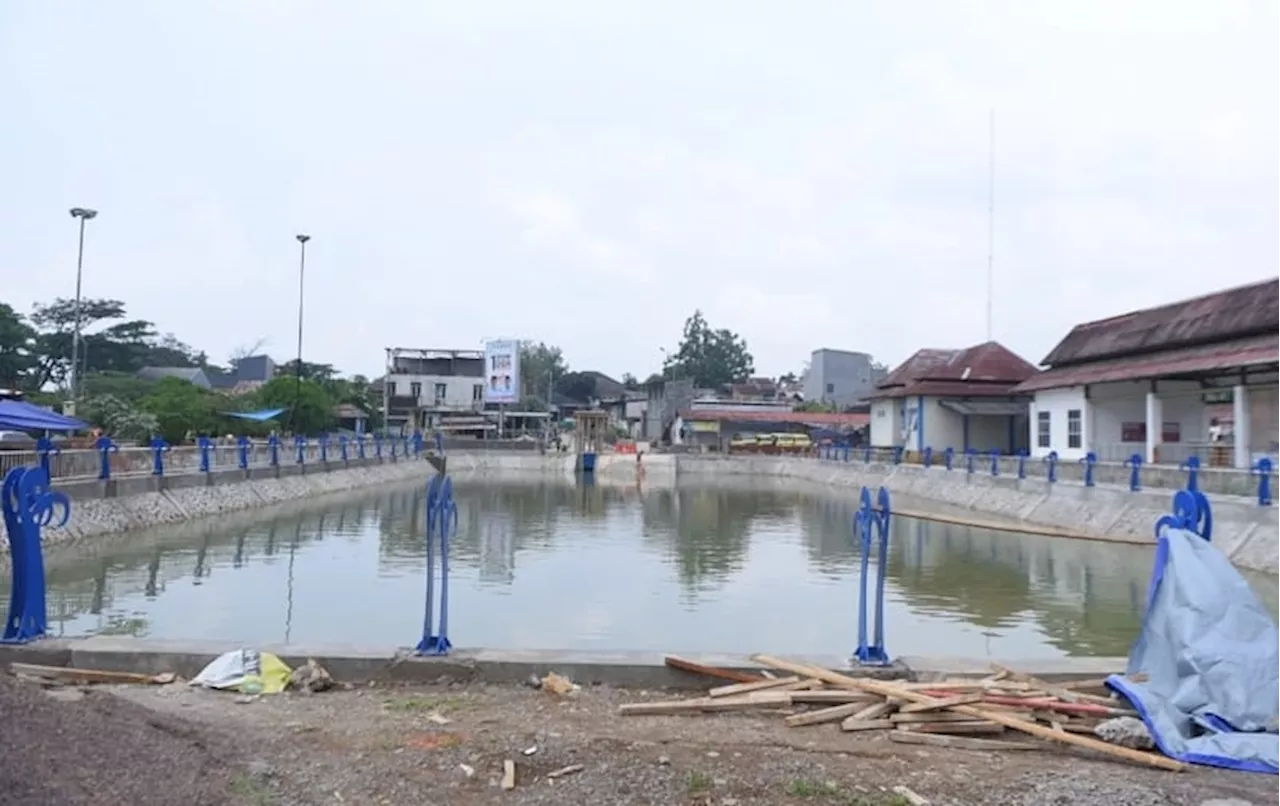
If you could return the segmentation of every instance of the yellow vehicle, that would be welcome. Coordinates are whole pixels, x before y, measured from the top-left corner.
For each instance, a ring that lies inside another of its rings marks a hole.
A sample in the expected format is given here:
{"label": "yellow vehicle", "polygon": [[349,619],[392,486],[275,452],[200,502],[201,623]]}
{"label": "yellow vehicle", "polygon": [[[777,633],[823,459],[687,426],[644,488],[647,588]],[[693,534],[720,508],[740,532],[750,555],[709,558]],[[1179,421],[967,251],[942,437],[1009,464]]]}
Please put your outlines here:
{"label": "yellow vehicle", "polygon": [[760,448],[760,442],[755,434],[740,434],[733,435],[730,441],[729,448],[730,452],[751,453],[757,452]]}
{"label": "yellow vehicle", "polygon": [[807,434],[799,433],[782,433],[773,435],[779,453],[797,454],[810,452],[813,446],[812,440]]}

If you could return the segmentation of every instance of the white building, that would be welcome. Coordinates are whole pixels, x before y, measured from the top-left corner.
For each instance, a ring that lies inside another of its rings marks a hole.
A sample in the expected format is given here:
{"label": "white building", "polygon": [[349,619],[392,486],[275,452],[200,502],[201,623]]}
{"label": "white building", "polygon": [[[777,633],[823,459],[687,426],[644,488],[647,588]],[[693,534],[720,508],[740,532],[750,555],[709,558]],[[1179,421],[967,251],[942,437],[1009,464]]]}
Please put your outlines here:
{"label": "white building", "polygon": [[483,432],[486,426],[484,418],[479,416],[484,410],[484,352],[474,350],[393,348],[386,348],[386,371],[383,384],[384,411],[388,430],[395,432],[439,429],[446,419],[458,420],[457,415],[470,414],[465,423]]}
{"label": "white building", "polygon": [[[1277,453],[1278,340],[1280,281],[1272,280],[1076,326],[1042,362],[1049,368],[1019,385],[1016,391],[1035,395],[1031,409],[1031,452],[1036,457],[1055,451],[1062,459],[1079,459],[1092,451],[1100,461],[1125,461],[1136,453],[1148,463],[1178,464],[1195,455],[1207,466],[1252,467],[1258,457]],[[1229,403],[1231,416],[1218,414]]]}
{"label": "white building", "polygon": [[996,450],[1003,454],[1014,454],[1026,447],[1028,397],[1016,394],[1012,389],[1036,373],[1034,366],[994,341],[965,349],[953,350],[921,349],[883,379],[873,394],[870,417],[870,444],[875,447],[901,447],[921,453],[927,446],[938,454],[951,447],[959,454],[971,449],[981,452]]}

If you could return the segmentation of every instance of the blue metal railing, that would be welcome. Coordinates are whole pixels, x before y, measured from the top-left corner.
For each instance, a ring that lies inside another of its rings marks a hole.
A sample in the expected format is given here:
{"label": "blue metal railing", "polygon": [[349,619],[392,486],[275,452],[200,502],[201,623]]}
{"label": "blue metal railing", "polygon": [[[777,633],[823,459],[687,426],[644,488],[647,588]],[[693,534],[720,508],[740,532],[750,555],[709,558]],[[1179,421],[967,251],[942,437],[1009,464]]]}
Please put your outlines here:
{"label": "blue metal railing", "polygon": [[[0,639],[1,643],[25,643],[43,636],[47,630],[46,583],[42,551],[42,529],[51,525],[64,526],[71,513],[70,501],[66,495],[51,489],[47,469],[42,465],[12,468],[5,476],[2,489],[2,508],[11,559],[12,584],[9,610]],[[60,509],[62,517],[54,524]]]}
{"label": "blue metal railing", "polygon": [[[425,500],[426,584],[426,597],[423,633],[415,651],[421,655],[446,655],[453,648],[448,636],[449,546],[451,537],[456,534],[458,523],[458,509],[453,497],[452,480],[444,474],[435,474],[428,482]],[[435,622],[435,562],[437,541],[439,546],[440,571],[439,620]]]}
{"label": "blue metal railing", "polygon": [[[888,555],[888,545],[891,517],[890,493],[883,487],[879,488],[877,506],[873,508],[870,488],[863,487],[860,494],[860,505],[853,519],[853,535],[860,552],[860,567],[858,613],[858,645],[853,657],[862,665],[886,665],[890,662],[885,647],[884,624],[884,594]],[[873,637],[868,642],[868,586],[870,582],[869,568],[873,543],[878,547],[876,560],[875,616]]]}

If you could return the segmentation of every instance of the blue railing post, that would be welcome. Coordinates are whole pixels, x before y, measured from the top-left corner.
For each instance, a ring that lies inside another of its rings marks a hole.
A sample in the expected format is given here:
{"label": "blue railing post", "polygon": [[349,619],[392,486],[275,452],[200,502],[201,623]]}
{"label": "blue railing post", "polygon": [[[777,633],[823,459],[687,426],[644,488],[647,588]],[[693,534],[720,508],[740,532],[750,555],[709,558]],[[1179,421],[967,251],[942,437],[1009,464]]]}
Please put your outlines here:
{"label": "blue railing post", "polygon": [[1198,490],[1198,478],[1201,462],[1197,456],[1191,456],[1179,465],[1179,469],[1187,471],[1186,489],[1193,492]]}
{"label": "blue railing post", "polygon": [[344,435],[340,435],[338,440],[340,460],[344,464],[348,463],[349,458],[348,449],[349,438]]}
{"label": "blue railing post", "polygon": [[1089,487],[1095,486],[1095,478],[1094,473],[1097,460],[1097,454],[1091,451],[1078,461],[1084,465],[1084,486]]}
{"label": "blue railing post", "polygon": [[1024,480],[1026,477],[1026,460],[1028,456],[1028,452],[1026,448],[1018,450],[1017,473],[1018,480]]}
{"label": "blue railing post", "polygon": [[207,436],[201,436],[196,439],[200,457],[199,462],[199,470],[203,473],[210,473],[212,468],[213,460],[212,454],[214,449],[214,443],[212,439]]}
{"label": "blue railing post", "polygon": [[436,431],[434,436],[436,451],[438,456],[444,456],[443,435],[441,431]]}
{"label": "blue railing post", "polygon": [[924,468],[928,469],[932,466],[933,450],[931,446],[925,446],[923,453],[923,464]]}
{"label": "blue railing post", "polygon": [[993,449],[989,452],[989,456],[991,464],[991,474],[994,478],[999,476],[999,467],[1000,453],[998,449]]}
{"label": "blue railing post", "polygon": [[100,467],[98,479],[102,481],[106,481],[110,479],[111,471],[109,454],[118,452],[118,448],[109,436],[103,435],[98,438],[95,442],[95,449],[99,452],[100,462]]}
{"label": "blue railing post", "polygon": [[1129,486],[1131,491],[1135,492],[1141,490],[1141,483],[1140,474],[1143,461],[1142,455],[1135,453],[1126,461],[1126,465],[1131,468]]}
{"label": "blue railing post", "polygon": [[281,440],[279,436],[273,433],[268,437],[269,460],[272,467],[279,467],[279,455],[281,444]]}
{"label": "blue railing post", "polygon": [[410,454],[410,439],[408,435],[404,435],[401,437],[402,449],[402,456],[408,458]]}
{"label": "blue railing post", "polygon": [[1055,483],[1057,479],[1056,475],[1057,465],[1059,458],[1057,451],[1050,451],[1044,460],[1047,466],[1047,480],[1050,484]]}
{"label": "blue railing post", "polygon": [[[426,596],[424,624],[422,637],[416,648],[417,655],[448,655],[452,645],[448,637],[449,554],[450,538],[456,533],[458,521],[458,509],[453,498],[451,478],[437,473],[429,479],[425,500],[426,518]],[[435,586],[435,542],[439,539],[440,567],[440,612],[438,626],[434,618]]]}
{"label": "blue railing post", "polygon": [[164,476],[164,462],[163,458],[164,454],[170,450],[170,446],[161,436],[157,435],[150,441],[150,447],[152,452],[153,464],[152,475],[159,476]]}
{"label": "blue railing post", "polygon": [[356,438],[358,459],[362,461],[366,458],[365,441],[365,434],[359,434]]}
{"label": "blue railing post", "polygon": [[851,444],[846,442],[841,446],[842,450],[842,458],[843,462],[847,463],[850,461],[851,449]]}
{"label": "blue railing post", "polygon": [[953,470],[955,450],[952,446],[945,449],[944,454],[945,467],[947,471]]}
{"label": "blue railing post", "polygon": [[328,454],[329,438],[327,434],[322,434],[317,439],[319,450],[319,456],[321,463],[326,464],[328,463]]}
{"label": "blue railing post", "polygon": [[60,450],[50,438],[41,436],[36,442],[36,448],[39,464],[49,478],[53,478],[51,462],[51,457],[61,454]]}
{"label": "blue railing post", "polygon": [[965,451],[966,469],[966,473],[970,475],[974,474],[975,470],[976,454],[976,450],[971,448]]}
{"label": "blue railing post", "polygon": [[25,643],[43,636],[47,630],[46,583],[42,551],[42,528],[55,524],[55,511],[61,507],[61,518],[55,526],[64,526],[70,517],[70,500],[66,495],[51,489],[49,475],[42,466],[28,467],[12,468],[4,477],[0,498],[11,560],[12,585],[9,611],[0,638],[0,643]]}
{"label": "blue railing post", "polygon": [[1270,474],[1274,471],[1274,466],[1270,458],[1261,456],[1250,472],[1259,475],[1258,492],[1258,502],[1260,506],[1268,506],[1272,504],[1272,495],[1270,485]]}
{"label": "blue railing post", "polygon": [[416,458],[421,458],[424,452],[424,434],[419,430],[415,430],[412,438],[413,446],[413,453]]}
{"label": "blue railing post", "polygon": [[[891,505],[888,489],[881,487],[878,494],[878,508],[873,508],[870,490],[865,487],[861,489],[859,509],[854,517],[854,537],[859,547],[860,561],[858,629],[858,646],[853,656],[862,665],[886,665],[890,662],[885,649],[884,624],[884,591],[888,557],[888,543],[891,519]],[[877,545],[877,558],[875,599],[876,613],[873,638],[869,643],[867,632],[868,597],[867,590],[870,579],[869,568],[873,538]]]}
{"label": "blue railing post", "polygon": [[1211,541],[1213,528],[1212,510],[1207,498],[1200,490],[1178,490],[1173,497],[1172,513],[1161,517],[1155,522],[1154,533],[1159,541],[1165,528],[1183,529],[1194,533],[1207,541]]}
{"label": "blue railing post", "polygon": [[872,460],[872,454],[873,450],[871,446],[867,445],[864,449],[864,463],[870,464]]}
{"label": "blue railing post", "polygon": [[398,457],[397,448],[398,438],[393,437],[388,440],[390,453],[390,457],[393,461]]}
{"label": "blue railing post", "polygon": [[904,446],[899,445],[893,448],[893,463],[896,465],[901,464],[905,450]]}
{"label": "blue railing post", "polygon": [[298,435],[294,437],[295,457],[295,463],[299,465],[305,465],[305,457],[307,445],[307,441],[304,436]]}
{"label": "blue railing post", "polygon": [[375,457],[380,461],[382,458],[382,435],[375,433],[373,437],[375,453]]}
{"label": "blue railing post", "polygon": [[241,470],[248,470],[250,466],[250,454],[252,447],[252,441],[246,436],[240,436],[237,440],[238,465]]}

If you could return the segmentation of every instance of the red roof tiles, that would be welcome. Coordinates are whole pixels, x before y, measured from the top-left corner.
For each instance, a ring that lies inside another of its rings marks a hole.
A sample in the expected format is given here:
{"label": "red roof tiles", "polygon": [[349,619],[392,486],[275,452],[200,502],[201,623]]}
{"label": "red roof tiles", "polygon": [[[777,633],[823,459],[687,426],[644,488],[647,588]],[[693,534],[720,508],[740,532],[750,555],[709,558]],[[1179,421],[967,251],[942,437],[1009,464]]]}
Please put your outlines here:
{"label": "red roof tiles", "polygon": [[878,385],[872,398],[892,398],[918,395],[941,396],[1001,396],[1010,394],[1011,388],[1038,372],[1034,366],[996,342],[992,341],[964,349],[956,350],[922,349],[896,368]]}

